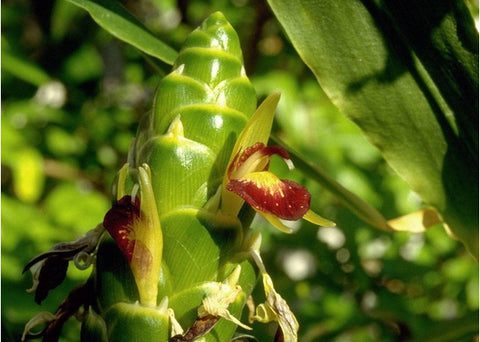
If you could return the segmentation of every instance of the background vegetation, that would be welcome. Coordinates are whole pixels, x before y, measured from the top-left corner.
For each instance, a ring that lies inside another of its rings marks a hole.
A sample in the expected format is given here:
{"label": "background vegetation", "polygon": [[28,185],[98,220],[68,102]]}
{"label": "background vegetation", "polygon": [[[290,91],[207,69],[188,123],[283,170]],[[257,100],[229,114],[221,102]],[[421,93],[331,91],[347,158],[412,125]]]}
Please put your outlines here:
{"label": "background vegetation", "polygon": [[[160,78],[170,71],[170,66],[157,61],[115,38],[99,27],[85,11],[64,0],[50,1],[7,0],[2,3],[2,325],[2,340],[18,341],[26,321],[39,311],[54,311],[72,287],[88,277],[89,271],[69,270],[67,281],[51,293],[40,308],[25,291],[31,286],[31,275],[22,273],[23,266],[34,256],[48,249],[57,242],[74,240],[100,222],[110,205],[110,189],[115,173],[124,162],[139,119],[150,108],[153,94]],[[478,265],[461,244],[448,236],[440,224],[422,233],[386,233],[365,224],[341,204],[337,198],[297,170],[294,177],[311,189],[313,209],[337,222],[338,229],[317,228],[304,223],[294,235],[277,234],[267,223],[257,219],[253,224],[264,232],[264,260],[278,290],[290,304],[301,325],[301,341],[393,341],[414,339],[420,341],[471,341],[478,338]],[[377,209],[387,218],[395,218],[423,207],[422,201],[389,167],[379,153],[364,137],[353,123],[344,118],[321,90],[315,78],[298,56],[266,2],[243,0],[182,1],[143,0],[122,2],[133,14],[163,41],[178,50],[188,33],[213,11],[221,10],[240,34],[247,70],[260,98],[275,90],[282,90],[274,133],[306,159],[323,168],[340,183]],[[78,340],[79,323],[71,320],[64,331],[63,341]],[[261,342],[271,340],[273,326],[259,326],[255,333]],[[478,10],[475,4],[468,3],[475,14]],[[287,172],[278,164],[278,173]]]}

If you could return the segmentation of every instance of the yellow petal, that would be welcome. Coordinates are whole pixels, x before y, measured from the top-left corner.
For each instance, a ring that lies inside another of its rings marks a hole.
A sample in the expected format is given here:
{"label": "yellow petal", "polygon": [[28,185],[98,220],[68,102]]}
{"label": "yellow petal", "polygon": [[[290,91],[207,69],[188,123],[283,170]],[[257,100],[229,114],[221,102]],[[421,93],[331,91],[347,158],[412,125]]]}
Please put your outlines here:
{"label": "yellow petal", "polygon": [[420,210],[388,221],[388,225],[395,231],[404,231],[414,233],[418,233],[426,231],[429,228],[437,224],[442,223],[442,221],[435,210],[426,208],[426,209]]}
{"label": "yellow petal", "polygon": [[237,325],[247,330],[251,330],[250,327],[242,323],[234,316],[229,312],[228,308],[232,303],[236,301],[238,297],[242,295],[242,288],[237,284],[241,273],[241,266],[237,264],[237,266],[229,277],[222,283],[219,282],[212,284],[212,293],[207,296],[203,299],[202,304],[197,310],[199,318],[210,316],[221,317],[232,322]]}
{"label": "yellow petal", "polygon": [[253,243],[251,247],[255,248],[249,251],[261,273],[263,278],[263,284],[266,297],[266,301],[258,306],[255,311],[255,315],[249,317],[250,320],[256,320],[265,323],[272,321],[277,321],[283,333],[284,339],[285,342],[297,342],[297,335],[299,327],[298,321],[296,319],[285,300],[278,294],[274,288],[272,280],[266,271],[261,257],[257,248],[258,243]]}
{"label": "yellow petal", "polygon": [[297,335],[299,327],[299,323],[293,313],[290,309],[286,301],[276,292],[274,288],[273,283],[270,277],[267,273],[262,273],[264,287],[267,299],[266,303],[272,311],[276,313],[276,319],[278,322],[283,333],[285,342],[297,342]]}
{"label": "yellow petal", "polygon": [[271,94],[263,101],[249,120],[239,136],[233,150],[230,162],[232,161],[234,156],[241,150],[258,142],[266,144],[270,135],[276,107],[280,99],[280,92],[276,92]]}
{"label": "yellow petal", "polygon": [[302,217],[306,220],[320,226],[327,227],[335,227],[336,225],[334,222],[324,218],[320,216],[311,210],[308,210],[306,214]]}
{"label": "yellow petal", "polygon": [[147,164],[143,164],[139,169],[139,176],[141,196],[140,209],[141,209],[140,218],[140,222],[135,233],[136,239],[131,265],[132,271],[135,277],[140,296],[140,300],[142,304],[154,307],[157,303],[158,283],[160,272],[163,250],[163,239],[161,227],[152,187],[150,170]]}
{"label": "yellow petal", "polygon": [[[272,125],[276,107],[280,98],[280,93],[276,92],[268,96],[257,109],[247,123],[245,127],[240,134],[233,149],[228,165],[230,165],[239,151],[244,149],[258,142],[266,144],[270,135]],[[225,173],[222,185],[222,210],[236,217],[243,204],[243,200],[226,189],[226,186],[230,180],[227,171]]]}
{"label": "yellow petal", "polygon": [[279,218],[271,214],[263,212],[256,210],[258,214],[259,213],[262,216],[276,228],[285,233],[291,234],[293,231],[292,229],[283,224]]}

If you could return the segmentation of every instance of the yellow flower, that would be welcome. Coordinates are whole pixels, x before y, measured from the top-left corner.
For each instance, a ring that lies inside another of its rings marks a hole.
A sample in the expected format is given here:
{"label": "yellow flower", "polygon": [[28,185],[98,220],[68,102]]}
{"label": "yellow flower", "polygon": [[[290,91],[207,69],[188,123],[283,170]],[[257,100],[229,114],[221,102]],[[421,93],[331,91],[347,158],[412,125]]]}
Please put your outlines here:
{"label": "yellow flower", "polygon": [[283,158],[289,167],[293,169],[293,165],[286,150],[278,146],[266,146],[259,142],[239,152],[234,158],[227,171],[228,182],[226,185],[226,189],[235,193],[250,205],[261,215],[277,228],[289,234],[292,230],[282,223],[281,220],[296,220],[303,218],[315,224],[325,226],[333,226],[334,223],[321,217],[310,210],[311,195],[306,188],[290,180],[280,179],[268,170],[271,156],[276,154]]}
{"label": "yellow flower", "polygon": [[140,298],[140,303],[151,307],[156,306],[158,289],[158,280],[160,272],[163,248],[163,237],[152,187],[150,169],[146,164],[138,168],[138,173],[140,196],[123,195],[124,191],[124,184],[128,170],[128,163],[120,170],[119,181],[119,199],[107,213],[104,218],[103,225],[115,241],[129,263],[136,282]]}
{"label": "yellow flower", "polygon": [[278,229],[290,234],[292,230],[282,223],[281,220],[296,220],[303,218],[315,224],[323,226],[334,226],[334,223],[319,216],[310,209],[310,203],[311,197],[306,188],[292,181],[279,179],[276,175],[268,171],[271,155],[278,155],[284,159],[289,168],[293,169],[293,164],[286,150],[279,146],[266,146],[270,132],[275,109],[280,97],[279,93],[273,93],[263,102],[249,121],[239,136],[233,150],[231,159],[223,181],[222,200],[222,210],[228,214],[236,216],[244,202],[246,202]]}

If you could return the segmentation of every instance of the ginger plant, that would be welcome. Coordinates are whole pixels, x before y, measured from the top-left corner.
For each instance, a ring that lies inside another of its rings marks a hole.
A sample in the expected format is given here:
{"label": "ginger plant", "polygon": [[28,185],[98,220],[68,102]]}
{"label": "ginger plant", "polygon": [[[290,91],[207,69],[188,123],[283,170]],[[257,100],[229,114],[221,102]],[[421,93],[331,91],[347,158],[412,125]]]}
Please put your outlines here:
{"label": "ginger plant", "polygon": [[[158,88],[152,110],[141,121],[126,164],[121,168],[114,183],[112,208],[107,212],[102,223],[86,235],[73,242],[58,244],[49,251],[33,259],[25,268],[33,271],[35,300],[40,303],[50,291],[63,281],[70,259],[81,269],[93,265],[93,271],[89,280],[72,291],[54,314],[42,312],[26,324],[23,339],[43,336],[45,341],[58,340],[64,322],[74,315],[82,321],[81,341],[234,341],[238,326],[249,331],[252,321],[268,322],[276,321],[280,327],[275,340],[296,341],[299,324],[286,302],[276,290],[260,255],[261,236],[249,227],[254,214],[258,213],[284,233],[292,232],[282,221],[304,218],[318,225],[331,226],[335,224],[310,210],[310,195],[304,187],[292,181],[280,179],[268,170],[271,156],[277,155],[284,159],[289,167],[294,167],[288,154],[281,146],[267,146],[279,93],[271,94],[258,108],[254,89],[245,73],[238,36],[222,14],[218,12],[213,14],[189,35],[174,64],[172,72],[163,79]],[[261,277],[266,300],[256,307],[249,296]],[[47,324],[40,333],[32,333],[38,324]]]}

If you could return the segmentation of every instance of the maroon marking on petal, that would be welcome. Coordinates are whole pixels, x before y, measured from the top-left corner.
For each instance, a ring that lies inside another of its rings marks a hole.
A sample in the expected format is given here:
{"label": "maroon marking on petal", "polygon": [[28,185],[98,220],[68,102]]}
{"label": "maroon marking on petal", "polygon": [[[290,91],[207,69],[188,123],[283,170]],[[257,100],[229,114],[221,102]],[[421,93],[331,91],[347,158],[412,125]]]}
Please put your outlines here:
{"label": "maroon marking on petal", "polygon": [[140,200],[137,196],[135,199],[135,203],[132,203],[131,196],[128,195],[123,197],[113,205],[113,206],[107,213],[104,218],[103,224],[129,262],[131,261],[135,244],[135,233],[133,228],[135,221],[140,217]]}
{"label": "maroon marking on petal", "polygon": [[[234,157],[231,163],[228,168],[228,175],[232,174],[234,170],[240,167],[250,156],[256,152],[265,148],[264,144],[260,142],[258,142],[253,145],[248,147],[244,150],[240,150]],[[268,169],[268,164],[267,167]]]}
{"label": "maroon marking on petal", "polygon": [[240,157],[239,164],[240,166],[244,162],[253,154],[258,151],[263,150],[266,148],[264,143],[258,142],[251,146],[250,146],[244,150]]}
{"label": "maroon marking on petal", "polygon": [[303,217],[310,207],[310,195],[306,188],[290,180],[280,180],[275,177],[267,183],[266,182],[260,183],[247,178],[237,180],[237,179],[230,180],[226,188],[234,192],[245,200],[249,204],[256,209],[262,212],[273,214],[279,218],[287,220],[297,220]]}
{"label": "maroon marking on petal", "polygon": [[[228,169],[228,174],[232,174],[234,170],[238,168],[249,158],[255,153],[260,151],[261,155],[266,156],[271,156],[275,154],[279,155],[282,159],[289,160],[290,158],[288,153],[283,147],[275,145],[273,146],[266,146],[262,142],[258,142],[253,145],[249,147],[244,150],[237,153],[233,160]],[[263,170],[268,170],[269,164],[267,164]]]}
{"label": "maroon marking on petal", "polygon": [[271,156],[275,154],[279,155],[281,157],[286,160],[289,160],[290,158],[289,154],[288,153],[284,148],[280,146],[275,145],[273,146],[268,146],[264,148],[262,152],[266,155]]}
{"label": "maroon marking on petal", "polygon": [[134,245],[135,249],[135,254],[132,258],[132,264],[136,264],[136,270],[139,278],[144,278],[151,273],[153,261],[153,255],[145,244],[141,240],[137,240]]}

